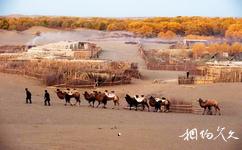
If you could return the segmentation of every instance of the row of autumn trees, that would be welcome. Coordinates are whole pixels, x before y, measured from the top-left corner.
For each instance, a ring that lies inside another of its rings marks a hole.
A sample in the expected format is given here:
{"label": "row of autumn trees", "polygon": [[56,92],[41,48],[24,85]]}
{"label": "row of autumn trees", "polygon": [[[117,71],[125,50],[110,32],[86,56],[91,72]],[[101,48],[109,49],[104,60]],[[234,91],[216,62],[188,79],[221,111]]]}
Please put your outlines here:
{"label": "row of autumn trees", "polygon": [[16,18],[12,17],[0,17],[0,29],[12,30],[16,30],[20,31],[25,30],[33,26],[42,26],[52,28],[61,28],[68,29],[83,28],[108,31],[130,31],[140,36],[149,37],[158,37],[171,39],[178,35],[181,36],[193,35],[206,36],[225,36],[229,38],[236,38],[242,39],[242,18],[225,18],[193,17],[177,17],[167,17],[145,18],[124,18],[120,19],[106,18],[90,18],[68,17],[20,17]]}
{"label": "row of autumn trees", "polygon": [[242,52],[242,44],[238,42],[234,42],[234,43],[230,45],[231,44],[225,43],[217,43],[206,45],[202,43],[198,43],[193,45],[192,48],[193,55],[195,58],[203,56],[205,54],[213,54],[218,53],[225,52],[231,55]]}

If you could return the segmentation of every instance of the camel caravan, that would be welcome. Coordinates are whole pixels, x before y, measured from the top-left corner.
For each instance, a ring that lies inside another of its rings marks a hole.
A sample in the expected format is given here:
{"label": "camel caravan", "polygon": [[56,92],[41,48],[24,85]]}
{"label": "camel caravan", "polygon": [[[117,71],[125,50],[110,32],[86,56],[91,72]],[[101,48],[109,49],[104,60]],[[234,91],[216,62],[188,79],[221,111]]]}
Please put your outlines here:
{"label": "camel caravan", "polygon": [[[137,111],[139,107],[143,112],[146,108],[148,112],[149,110],[150,112],[150,108],[154,108],[154,112],[170,112],[170,108],[171,104],[170,100],[165,97],[158,97],[141,95],[137,95],[131,96],[128,94],[123,98],[126,100],[128,109],[131,110],[133,109]],[[107,108],[106,106],[109,101],[113,101],[113,105],[112,109],[116,108],[119,109],[120,103],[120,99],[114,91],[109,92],[106,90],[103,92],[99,91],[95,91],[89,92],[85,91],[83,94],[84,99],[88,102],[90,107],[97,108],[98,108],[101,104],[103,108]],[[63,91],[57,88],[56,93],[59,99],[64,100],[65,100],[65,104],[64,105],[70,104],[70,106],[73,106],[79,104],[79,107],[81,102],[80,96],[81,98],[81,93],[74,89],[73,90],[67,89]],[[218,114],[221,115],[220,110],[219,103],[215,100],[210,100],[212,99],[204,100],[200,98],[196,101],[199,103],[200,107],[204,109],[202,115],[204,115],[206,111],[207,110],[206,114],[211,115],[213,114],[212,109],[213,106],[215,111],[214,115]],[[75,103],[71,103],[71,99],[75,99]],[[95,106],[96,101],[97,105]]]}

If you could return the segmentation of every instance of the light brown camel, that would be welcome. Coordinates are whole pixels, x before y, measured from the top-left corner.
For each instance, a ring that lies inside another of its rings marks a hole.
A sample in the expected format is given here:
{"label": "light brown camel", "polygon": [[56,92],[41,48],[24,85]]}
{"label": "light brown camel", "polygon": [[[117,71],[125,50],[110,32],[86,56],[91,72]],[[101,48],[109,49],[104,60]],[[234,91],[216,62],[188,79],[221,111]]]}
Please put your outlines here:
{"label": "light brown camel", "polygon": [[119,110],[119,103],[120,105],[119,101],[119,97],[113,92],[115,91],[111,91],[111,93],[108,93],[107,89],[106,91],[105,89],[105,94],[107,98],[107,101],[113,101],[114,105],[112,109],[114,109],[115,105],[116,107],[117,105]]}
{"label": "light brown camel", "polygon": [[218,107],[218,102],[215,100],[210,99],[206,100],[204,100],[200,98],[199,97],[198,101],[201,107],[204,108],[203,115],[204,115],[207,108],[208,108],[209,111],[212,116],[212,113],[211,108],[214,107],[215,109],[215,116],[217,113],[217,111],[219,111],[219,115],[221,115],[219,105]]}

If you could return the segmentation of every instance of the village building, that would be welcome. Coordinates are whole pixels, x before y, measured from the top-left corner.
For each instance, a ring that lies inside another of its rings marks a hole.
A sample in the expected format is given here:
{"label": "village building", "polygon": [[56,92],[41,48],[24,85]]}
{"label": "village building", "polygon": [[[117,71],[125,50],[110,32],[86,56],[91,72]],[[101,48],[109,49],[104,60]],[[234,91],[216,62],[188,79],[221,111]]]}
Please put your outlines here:
{"label": "village building", "polygon": [[30,59],[36,58],[57,59],[83,59],[98,58],[100,51],[101,53],[101,48],[96,46],[96,44],[88,42],[72,41],[60,41],[62,42],[52,43],[40,46],[32,47],[29,49],[27,51],[23,56],[23,58]]}
{"label": "village building", "polygon": [[183,45],[189,47],[191,47],[195,44],[199,43],[208,44],[208,41],[206,40],[192,39],[183,39]]}

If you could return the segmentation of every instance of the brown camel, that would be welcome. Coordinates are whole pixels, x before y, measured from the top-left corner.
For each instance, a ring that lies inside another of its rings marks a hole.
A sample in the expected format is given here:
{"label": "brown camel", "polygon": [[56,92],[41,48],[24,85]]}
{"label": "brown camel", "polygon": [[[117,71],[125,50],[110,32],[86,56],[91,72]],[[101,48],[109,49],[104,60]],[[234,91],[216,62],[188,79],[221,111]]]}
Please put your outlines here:
{"label": "brown camel", "polygon": [[[84,94],[83,93],[84,98],[88,101],[90,106],[94,107],[95,99],[96,99],[94,93],[88,93],[86,90]],[[92,106],[91,104],[92,101]]]}
{"label": "brown camel", "polygon": [[217,113],[217,111],[219,111],[219,115],[221,115],[219,105],[218,107],[218,102],[215,100],[210,100],[212,99],[206,100],[202,100],[204,99],[199,98],[198,101],[201,107],[204,108],[203,115],[204,115],[207,108],[208,108],[209,111],[212,116],[212,113],[211,108],[214,107],[215,109],[215,116]]}
{"label": "brown camel", "polygon": [[107,95],[106,97],[105,93],[97,92],[98,91],[93,91],[94,95],[95,95],[95,99],[98,103],[98,105],[96,107],[97,109],[102,102],[104,104],[103,108],[106,108],[107,100]]}
{"label": "brown camel", "polygon": [[67,92],[71,90],[67,89],[67,91],[62,91],[59,89],[56,90],[57,96],[61,99],[65,99],[65,103],[66,101],[65,105],[67,105],[68,102],[72,107],[71,101],[70,103],[71,98],[75,98],[76,102],[74,105],[76,105],[78,102],[80,107],[81,100],[80,102],[80,93],[76,91],[72,92],[74,93]]}

